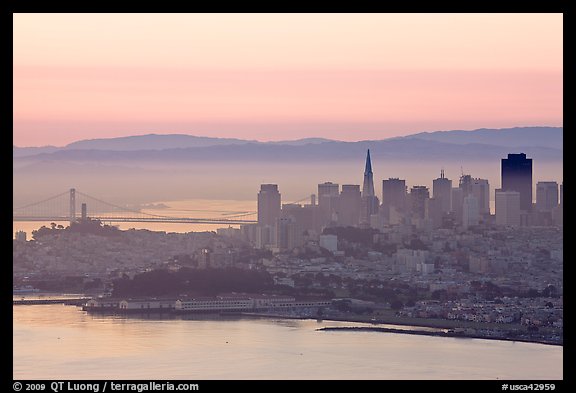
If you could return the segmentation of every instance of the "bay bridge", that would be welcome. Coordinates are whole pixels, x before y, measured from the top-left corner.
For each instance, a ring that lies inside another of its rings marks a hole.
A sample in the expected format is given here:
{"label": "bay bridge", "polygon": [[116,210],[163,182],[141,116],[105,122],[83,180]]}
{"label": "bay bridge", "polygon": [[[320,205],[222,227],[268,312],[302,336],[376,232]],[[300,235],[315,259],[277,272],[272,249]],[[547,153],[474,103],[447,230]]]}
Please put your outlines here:
{"label": "bay bridge", "polygon": [[[157,223],[224,224],[233,225],[257,223],[255,211],[234,212],[228,211],[217,211],[195,210],[204,213],[217,212],[221,213],[219,217],[200,218],[196,217],[182,217],[148,213],[139,208],[131,208],[110,203],[73,189],[48,198],[13,209],[13,221],[56,222],[62,222],[67,221],[72,222],[89,219],[112,223],[117,222]],[[176,210],[176,214],[183,212]]]}

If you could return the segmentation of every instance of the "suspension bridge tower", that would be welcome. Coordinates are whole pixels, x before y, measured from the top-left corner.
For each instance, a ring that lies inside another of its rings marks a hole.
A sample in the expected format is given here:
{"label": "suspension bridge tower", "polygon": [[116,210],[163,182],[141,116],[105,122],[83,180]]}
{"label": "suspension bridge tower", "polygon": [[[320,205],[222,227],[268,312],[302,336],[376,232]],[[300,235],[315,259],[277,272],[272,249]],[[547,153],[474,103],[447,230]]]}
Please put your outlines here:
{"label": "suspension bridge tower", "polygon": [[76,219],[76,213],[75,209],[76,205],[76,192],[75,188],[71,188],[70,191],[70,226]]}

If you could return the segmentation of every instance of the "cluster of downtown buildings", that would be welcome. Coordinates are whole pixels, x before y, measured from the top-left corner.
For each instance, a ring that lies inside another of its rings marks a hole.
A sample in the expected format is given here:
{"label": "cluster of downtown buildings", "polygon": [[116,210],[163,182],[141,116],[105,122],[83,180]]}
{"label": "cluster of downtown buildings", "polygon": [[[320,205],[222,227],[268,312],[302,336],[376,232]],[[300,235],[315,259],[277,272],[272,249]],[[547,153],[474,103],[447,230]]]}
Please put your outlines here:
{"label": "cluster of downtown buildings", "polygon": [[532,160],[524,154],[510,154],[501,160],[501,188],[495,190],[495,214],[491,214],[490,203],[490,186],[488,180],[462,174],[457,187],[453,187],[453,182],[444,176],[443,169],[439,178],[433,180],[432,197],[427,186],[415,185],[408,191],[405,179],[391,178],[382,181],[382,203],[375,194],[371,158],[368,149],[365,167],[363,185],[343,184],[341,190],[339,184],[327,182],[318,185],[318,195],[311,194],[310,204],[282,204],[278,184],[262,184],[258,196],[258,223],[240,227],[243,235],[258,248],[285,250],[300,246],[310,239],[319,240],[320,246],[336,252],[336,235],[322,234],[325,227],[350,227],[382,229],[387,226],[411,225],[418,229],[431,231],[443,227],[468,229],[481,225],[494,225],[498,227],[563,226],[563,185],[553,181],[539,181],[536,185],[536,200],[534,205],[533,194]]}

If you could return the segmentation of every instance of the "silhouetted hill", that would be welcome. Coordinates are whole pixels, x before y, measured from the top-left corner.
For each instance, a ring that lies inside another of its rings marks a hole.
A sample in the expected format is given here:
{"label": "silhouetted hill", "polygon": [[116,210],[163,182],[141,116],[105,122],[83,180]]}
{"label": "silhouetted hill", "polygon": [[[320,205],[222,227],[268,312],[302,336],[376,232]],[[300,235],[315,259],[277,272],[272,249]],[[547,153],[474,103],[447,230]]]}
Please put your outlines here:
{"label": "silhouetted hill", "polygon": [[563,143],[563,127],[515,127],[517,128],[495,129],[480,129],[472,131],[464,131],[460,130],[446,131],[426,132],[410,135],[403,138],[430,140],[440,142],[458,144],[466,144],[475,143],[491,145],[512,147],[525,146],[532,146],[562,149]]}
{"label": "silhouetted hill", "polygon": [[290,145],[299,146],[297,145],[315,144],[327,142],[332,142],[336,140],[334,140],[323,138],[305,138],[296,140],[290,141],[291,140],[280,141],[272,141],[266,142],[264,143],[271,144]]}
{"label": "silhouetted hill", "polygon": [[509,153],[523,152],[536,159],[543,160],[561,160],[563,152],[562,147],[562,127],[527,127],[495,130],[483,129],[472,131],[441,131],[373,141],[344,142],[318,138],[309,138],[293,141],[269,142],[265,143],[245,140],[198,137],[186,135],[145,135],[130,137],[79,141],[57,150],[38,150],[39,154],[23,156],[17,154],[22,148],[14,148],[15,165],[25,161],[56,161],[99,162],[107,163],[132,161],[153,162],[196,161],[262,161],[277,162],[356,159],[365,154],[366,149],[370,148],[374,158],[385,159],[405,159],[414,161],[437,160],[491,160],[503,158]]}
{"label": "silhouetted hill", "polygon": [[103,150],[124,151],[147,150],[159,150],[175,148],[202,147],[222,145],[234,145],[255,142],[257,141],[244,140],[232,138],[217,138],[178,134],[150,134],[146,135],[142,135],[123,137],[85,140],[78,141],[70,144],[64,148],[68,150],[73,149],[90,149]]}
{"label": "silhouetted hill", "polygon": [[21,147],[13,146],[13,157],[18,157],[33,156],[38,154],[47,153],[51,153],[60,150],[60,148],[53,146],[31,147]]}
{"label": "silhouetted hill", "polygon": [[107,162],[105,163],[139,161],[153,163],[187,161],[217,162],[230,161],[266,161],[270,162],[325,161],[356,159],[365,155],[366,149],[371,149],[372,157],[376,159],[404,159],[413,161],[440,160],[491,160],[503,158],[509,153],[522,152],[533,158],[541,160],[562,160],[562,149],[535,147],[506,147],[482,144],[467,144],[463,145],[437,142],[417,138],[377,141],[349,142],[330,142],[297,146],[287,145],[274,145],[249,143],[241,145],[232,145],[156,150],[123,151],[101,150],[62,150],[48,154],[41,154],[34,157],[26,157],[21,159],[38,159],[48,161]]}

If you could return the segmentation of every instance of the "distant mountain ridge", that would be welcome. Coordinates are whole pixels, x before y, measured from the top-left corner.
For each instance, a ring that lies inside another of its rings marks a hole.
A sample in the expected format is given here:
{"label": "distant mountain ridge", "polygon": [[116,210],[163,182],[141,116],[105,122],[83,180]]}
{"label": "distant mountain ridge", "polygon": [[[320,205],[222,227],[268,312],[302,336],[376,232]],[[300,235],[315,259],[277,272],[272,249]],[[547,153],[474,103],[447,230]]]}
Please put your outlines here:
{"label": "distant mountain ridge", "polygon": [[148,134],[144,135],[139,135],[123,137],[94,139],[77,141],[67,145],[64,149],[87,149],[106,150],[123,151],[146,150],[160,150],[173,148],[202,147],[222,145],[232,145],[250,143],[258,143],[254,140],[245,140],[233,138],[218,138],[188,135],[184,134]]}
{"label": "distant mountain ridge", "polygon": [[517,127],[497,130],[493,129],[479,129],[472,131],[466,131],[458,130],[446,131],[424,132],[406,136],[403,138],[429,140],[457,144],[463,144],[476,143],[501,146],[517,147],[518,146],[527,146],[557,148],[561,149],[563,144],[563,127]]}
{"label": "distant mountain ridge", "polygon": [[505,129],[482,129],[470,131],[455,130],[451,131],[424,132],[401,137],[369,141],[346,142],[320,138],[308,138],[291,141],[263,142],[230,138],[215,138],[178,134],[151,134],[126,137],[77,141],[61,148],[51,146],[40,148],[21,148],[14,146],[13,157],[26,159],[88,161],[163,160],[171,161],[178,160],[286,160],[345,159],[355,157],[369,147],[375,157],[428,159],[437,158],[479,159],[500,157],[508,152],[523,152],[545,159],[562,159],[563,139],[563,127],[518,127]]}
{"label": "distant mountain ridge", "polygon": [[31,156],[39,154],[47,153],[51,153],[63,149],[58,147],[52,146],[30,147],[21,147],[13,146],[13,157],[18,157]]}
{"label": "distant mountain ridge", "polygon": [[160,150],[180,148],[189,148],[234,145],[248,144],[291,145],[295,146],[327,142],[332,140],[324,138],[306,138],[295,140],[276,141],[262,142],[254,140],[246,140],[234,138],[224,138],[206,137],[183,134],[146,134],[133,136],[110,138],[103,138],[82,140],[71,143],[63,147],[48,146],[38,147],[23,147],[13,146],[13,157],[21,157],[66,150],[88,150],[121,151]]}

